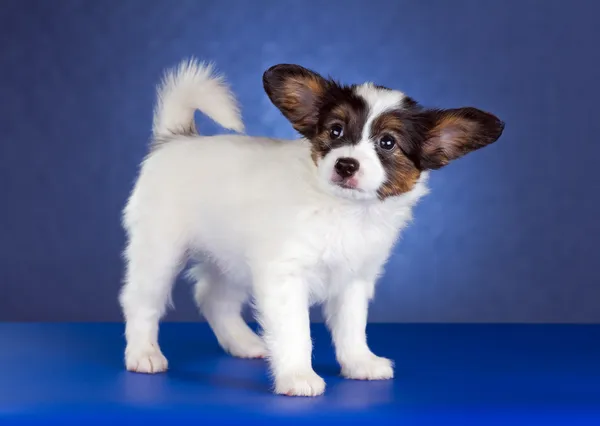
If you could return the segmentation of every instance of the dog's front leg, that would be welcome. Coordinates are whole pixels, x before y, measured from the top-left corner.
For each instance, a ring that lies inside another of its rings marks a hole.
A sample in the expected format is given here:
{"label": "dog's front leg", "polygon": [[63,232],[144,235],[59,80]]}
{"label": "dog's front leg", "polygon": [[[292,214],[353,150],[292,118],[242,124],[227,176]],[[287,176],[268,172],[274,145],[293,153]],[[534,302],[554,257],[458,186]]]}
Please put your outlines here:
{"label": "dog's front leg", "polygon": [[342,374],[345,378],[364,380],[378,380],[389,379],[393,377],[393,364],[391,360],[373,354],[367,344],[366,327],[367,323],[368,305],[373,293],[374,282],[356,279],[347,285],[325,303],[324,312],[327,325],[331,332],[335,347],[337,359],[342,368]]}
{"label": "dog's front leg", "polygon": [[310,332],[309,305],[309,291],[307,283],[302,274],[295,271],[280,270],[276,271],[270,270],[255,276],[255,300],[258,318],[263,330],[265,342],[268,350],[270,367],[275,380],[275,393],[292,396],[316,396],[322,394],[325,388],[325,381],[315,373],[312,367],[312,344]]}

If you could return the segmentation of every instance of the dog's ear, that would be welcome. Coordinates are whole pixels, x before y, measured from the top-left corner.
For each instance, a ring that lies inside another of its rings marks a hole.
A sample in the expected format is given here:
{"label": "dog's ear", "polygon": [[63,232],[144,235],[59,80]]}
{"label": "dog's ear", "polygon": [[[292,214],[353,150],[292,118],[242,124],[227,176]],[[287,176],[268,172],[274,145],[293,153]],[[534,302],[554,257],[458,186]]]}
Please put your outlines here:
{"label": "dog's ear", "polygon": [[309,138],[313,137],[318,121],[318,117],[321,100],[328,87],[329,82],[318,74],[301,66],[288,64],[281,64],[269,68],[263,75],[263,86],[272,103],[280,110],[298,132]]}
{"label": "dog's ear", "polygon": [[475,108],[464,108],[441,110],[425,110],[417,114],[425,133],[420,152],[421,168],[426,169],[438,169],[446,165],[450,162],[496,141],[501,135],[504,129],[504,123],[495,116]]}

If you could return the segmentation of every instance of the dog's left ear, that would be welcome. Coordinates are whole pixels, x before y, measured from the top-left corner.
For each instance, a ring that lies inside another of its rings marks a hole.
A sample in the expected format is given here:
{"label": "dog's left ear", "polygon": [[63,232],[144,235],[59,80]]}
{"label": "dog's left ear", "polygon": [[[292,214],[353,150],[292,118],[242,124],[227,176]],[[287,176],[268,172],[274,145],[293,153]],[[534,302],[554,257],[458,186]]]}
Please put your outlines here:
{"label": "dog's left ear", "polygon": [[313,137],[318,121],[318,117],[321,99],[328,87],[329,82],[318,74],[301,66],[288,64],[281,64],[272,67],[263,74],[263,85],[266,92],[272,102],[291,123],[298,132],[309,138]]}
{"label": "dog's left ear", "polygon": [[421,147],[421,167],[425,169],[438,169],[446,165],[450,162],[496,141],[501,135],[504,129],[504,123],[494,115],[475,108],[464,108],[441,110],[425,110],[419,114],[419,120],[427,131]]}

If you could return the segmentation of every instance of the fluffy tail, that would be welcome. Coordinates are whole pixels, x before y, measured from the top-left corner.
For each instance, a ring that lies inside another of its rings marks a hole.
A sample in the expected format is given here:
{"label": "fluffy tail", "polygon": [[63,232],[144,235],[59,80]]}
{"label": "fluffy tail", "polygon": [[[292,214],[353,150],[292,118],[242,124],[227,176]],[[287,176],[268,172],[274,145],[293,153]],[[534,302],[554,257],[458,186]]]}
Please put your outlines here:
{"label": "fluffy tail", "polygon": [[153,137],[197,134],[194,119],[194,111],[198,109],[224,128],[242,133],[244,128],[239,107],[236,99],[230,90],[223,77],[214,73],[212,64],[199,62],[194,58],[184,61],[178,66],[167,71],[157,91],[157,101],[154,112],[153,125]]}

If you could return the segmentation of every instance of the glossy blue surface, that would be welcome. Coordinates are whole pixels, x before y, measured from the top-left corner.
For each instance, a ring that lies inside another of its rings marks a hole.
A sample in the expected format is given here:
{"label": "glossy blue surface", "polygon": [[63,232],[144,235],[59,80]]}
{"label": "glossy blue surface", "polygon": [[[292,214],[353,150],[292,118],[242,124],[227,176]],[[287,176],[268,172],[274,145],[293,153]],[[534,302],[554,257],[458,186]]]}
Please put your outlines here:
{"label": "glossy blue surface", "polygon": [[239,360],[223,355],[206,325],[188,323],[163,325],[160,339],[165,355],[171,360],[169,373],[152,376],[127,373],[122,367],[123,329],[121,324],[8,324],[0,324],[0,424],[104,424],[108,421],[126,420],[128,424],[153,424],[160,420],[167,424],[292,424],[309,421],[313,424],[359,423],[368,420],[381,424],[497,425],[561,425],[600,424],[600,326],[523,325],[373,325],[369,327],[370,344],[375,352],[395,359],[397,376],[393,381],[373,382],[350,381],[339,378],[328,335],[321,325],[314,326],[315,350],[314,369],[326,379],[328,386],[325,396],[312,399],[275,396],[269,393],[269,383],[264,362],[260,360]]}

